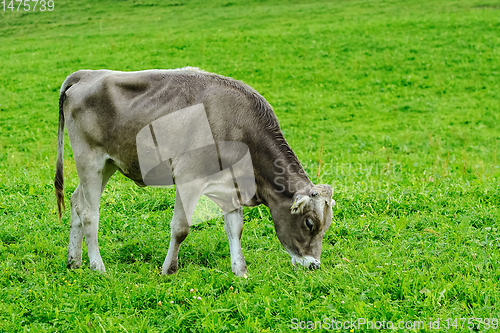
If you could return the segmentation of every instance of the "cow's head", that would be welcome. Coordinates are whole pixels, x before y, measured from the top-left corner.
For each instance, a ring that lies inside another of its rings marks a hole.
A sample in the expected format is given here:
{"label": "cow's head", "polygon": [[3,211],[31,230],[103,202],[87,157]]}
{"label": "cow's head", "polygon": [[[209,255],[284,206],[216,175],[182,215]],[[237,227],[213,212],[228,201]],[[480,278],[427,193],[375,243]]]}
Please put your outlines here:
{"label": "cow's head", "polygon": [[312,187],[309,191],[298,192],[293,196],[291,206],[289,201],[283,203],[271,211],[277,235],[281,243],[292,258],[292,264],[299,263],[308,268],[319,268],[323,236],[328,229],[332,221],[332,207],[336,204],[332,197],[332,188],[328,185],[317,185]]}

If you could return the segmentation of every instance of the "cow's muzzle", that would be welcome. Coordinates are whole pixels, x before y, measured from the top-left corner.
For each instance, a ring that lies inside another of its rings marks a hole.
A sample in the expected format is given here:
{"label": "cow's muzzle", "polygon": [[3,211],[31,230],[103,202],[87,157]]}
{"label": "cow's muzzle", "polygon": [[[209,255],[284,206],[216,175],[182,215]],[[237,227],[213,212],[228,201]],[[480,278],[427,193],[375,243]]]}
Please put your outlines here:
{"label": "cow's muzzle", "polygon": [[312,270],[319,269],[320,267],[320,262],[316,261],[311,263],[310,262],[309,268]]}
{"label": "cow's muzzle", "polygon": [[300,264],[301,265],[307,268],[312,269],[319,269],[320,267],[320,261],[310,256],[303,257],[299,258],[294,256],[292,256],[292,265]]}

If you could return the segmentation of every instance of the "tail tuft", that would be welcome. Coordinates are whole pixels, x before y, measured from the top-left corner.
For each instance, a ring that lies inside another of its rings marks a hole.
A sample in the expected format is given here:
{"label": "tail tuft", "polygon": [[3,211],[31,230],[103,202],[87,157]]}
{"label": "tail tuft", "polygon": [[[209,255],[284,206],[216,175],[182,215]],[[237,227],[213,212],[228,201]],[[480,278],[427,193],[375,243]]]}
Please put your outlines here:
{"label": "tail tuft", "polygon": [[64,137],[64,119],[63,106],[65,98],[65,91],[62,91],[59,100],[59,120],[58,135],[57,156],[56,173],[54,182],[56,198],[57,198],[58,211],[58,215],[60,222],[62,218],[62,211],[65,210],[64,193],[64,186],[63,163]]}

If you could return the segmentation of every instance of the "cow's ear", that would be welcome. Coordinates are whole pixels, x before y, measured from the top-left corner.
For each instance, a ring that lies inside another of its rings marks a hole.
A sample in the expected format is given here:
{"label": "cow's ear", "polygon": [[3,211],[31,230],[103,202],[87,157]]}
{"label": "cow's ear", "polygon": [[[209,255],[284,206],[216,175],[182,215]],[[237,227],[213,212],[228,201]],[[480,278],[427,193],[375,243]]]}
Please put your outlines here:
{"label": "cow's ear", "polygon": [[331,207],[334,207],[336,205],[336,201],[333,199],[331,199]]}
{"label": "cow's ear", "polygon": [[308,196],[306,195],[296,195],[296,196],[293,203],[291,207],[291,213],[294,214],[300,214],[304,212],[305,207],[307,207],[312,199]]}

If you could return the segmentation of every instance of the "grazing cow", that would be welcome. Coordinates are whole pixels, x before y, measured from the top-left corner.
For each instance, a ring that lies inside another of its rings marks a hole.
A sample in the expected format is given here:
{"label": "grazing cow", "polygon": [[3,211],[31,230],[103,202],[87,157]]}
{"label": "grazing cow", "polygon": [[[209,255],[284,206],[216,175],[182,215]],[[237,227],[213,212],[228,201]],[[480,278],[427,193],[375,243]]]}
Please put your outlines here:
{"label": "grazing cow", "polygon": [[[85,234],[91,269],[105,272],[98,245],[98,229],[100,198],[109,178],[118,170],[140,186],[176,184],[176,197],[172,222],[170,245],[162,269],[163,275],[177,272],[179,247],[188,234],[193,204],[204,193],[224,210],[225,228],[229,241],[232,271],[238,276],[244,276],[247,270],[240,243],[243,224],[242,206],[254,206],[263,204],[269,207],[278,238],[291,257],[294,265],[298,263],[311,268],[319,268],[323,236],[332,222],[332,188],[327,185],[313,185],[282,134],[276,117],[267,101],[251,87],[233,79],[187,67],[173,70],[151,70],[135,72],[121,72],[106,70],[80,70],[68,76],[61,87],[59,103],[59,124],[55,188],[60,218],[64,206],[63,183],[63,151],[64,129],[66,124],[80,182],[71,197],[71,222],[68,255],[68,267],[77,268],[82,264],[82,241]],[[235,167],[240,162],[245,165]]]}

